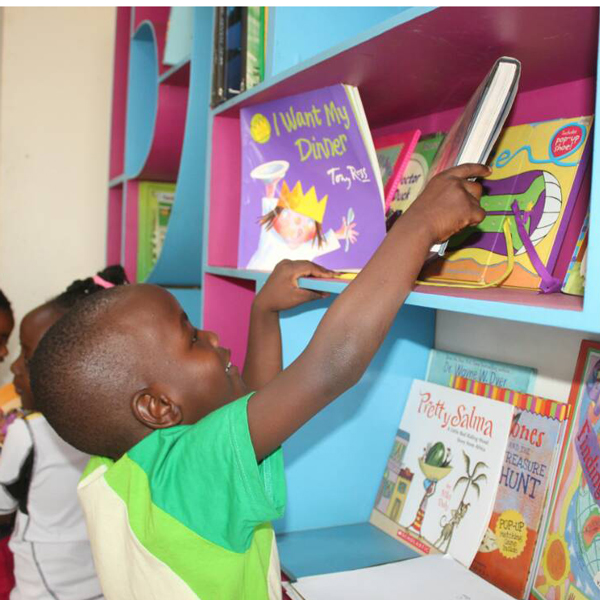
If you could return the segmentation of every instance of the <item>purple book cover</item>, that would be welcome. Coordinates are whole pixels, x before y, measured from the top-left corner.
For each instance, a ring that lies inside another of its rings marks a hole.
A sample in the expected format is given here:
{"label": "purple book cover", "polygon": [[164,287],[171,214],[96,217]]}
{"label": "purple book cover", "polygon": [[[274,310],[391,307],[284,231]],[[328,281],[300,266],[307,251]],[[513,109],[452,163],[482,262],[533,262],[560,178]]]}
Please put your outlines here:
{"label": "purple book cover", "polygon": [[310,260],[334,270],[359,270],[366,264],[385,236],[385,224],[381,191],[346,88],[341,84],[246,108],[241,110],[242,166],[240,228],[238,268],[271,270],[283,258]]}

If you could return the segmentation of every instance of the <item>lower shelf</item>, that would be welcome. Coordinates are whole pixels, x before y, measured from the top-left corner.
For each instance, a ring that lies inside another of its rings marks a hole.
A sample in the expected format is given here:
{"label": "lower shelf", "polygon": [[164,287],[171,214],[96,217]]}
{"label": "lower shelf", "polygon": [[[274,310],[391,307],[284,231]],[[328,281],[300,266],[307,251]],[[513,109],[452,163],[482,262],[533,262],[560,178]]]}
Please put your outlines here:
{"label": "lower shelf", "polygon": [[292,580],[301,577],[368,567],[418,557],[418,553],[398,542],[369,523],[364,523],[278,534],[277,540],[282,570]]}

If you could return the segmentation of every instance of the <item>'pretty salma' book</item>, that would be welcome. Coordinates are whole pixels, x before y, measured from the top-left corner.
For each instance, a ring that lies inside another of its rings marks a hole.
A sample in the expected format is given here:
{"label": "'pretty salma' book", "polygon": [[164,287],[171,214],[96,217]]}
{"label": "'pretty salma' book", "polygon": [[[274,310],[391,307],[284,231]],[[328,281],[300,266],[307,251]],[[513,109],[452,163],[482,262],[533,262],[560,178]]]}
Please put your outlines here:
{"label": "'pretty salma' book", "polygon": [[447,553],[465,566],[470,566],[482,540],[491,516],[508,440],[514,410],[512,406],[432,383],[414,380],[383,476],[370,522],[397,540],[421,554]]}
{"label": "'pretty salma' book", "polygon": [[585,177],[591,146],[589,142],[593,118],[585,116],[509,127],[502,133],[491,162],[493,173],[483,183],[485,192],[480,202],[487,214],[479,225],[467,228],[450,239],[444,260],[437,259],[427,264],[422,274],[422,279],[474,287],[496,283],[509,287],[539,290],[550,292],[560,291],[562,279],[552,276],[565,240],[571,240],[574,247],[581,224],[571,220],[572,213],[585,214],[574,205],[588,200],[587,195],[578,193]]}
{"label": "'pretty salma' book", "polygon": [[471,570],[518,600],[529,599],[540,541],[539,534],[545,517],[549,510],[549,498],[555,482],[561,450],[563,446],[570,408],[568,404],[483,383],[458,376],[452,379],[452,388],[511,404],[516,408],[493,511],[484,539],[471,566]]}
{"label": "'pretty salma' book", "polygon": [[600,597],[600,358],[600,343],[584,340],[581,345],[569,398],[573,411],[556,485],[552,495],[550,517],[546,523],[542,548],[532,590],[532,597],[536,600],[595,600]]}
{"label": "'pretty salma' book", "polygon": [[350,86],[339,84],[254,106],[240,110],[242,164],[240,226],[238,267],[270,271],[282,259],[309,259],[330,269],[348,271],[360,270],[366,263],[385,237],[383,189],[374,146],[357,89]]}

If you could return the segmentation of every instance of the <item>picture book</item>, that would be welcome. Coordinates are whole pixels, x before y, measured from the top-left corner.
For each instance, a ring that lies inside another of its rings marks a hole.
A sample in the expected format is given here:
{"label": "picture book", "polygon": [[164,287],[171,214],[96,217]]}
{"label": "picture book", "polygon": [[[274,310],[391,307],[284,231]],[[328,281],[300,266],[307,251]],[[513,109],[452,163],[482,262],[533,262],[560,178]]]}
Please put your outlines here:
{"label": "picture book", "polygon": [[396,190],[386,218],[390,221],[395,219],[407,210],[423,189],[427,180],[430,167],[439,148],[445,136],[445,133],[437,133],[425,136],[422,136],[416,145]]}
{"label": "picture book", "polygon": [[420,130],[416,130],[376,137],[374,141],[384,189],[385,211],[387,215],[399,184],[408,163],[420,136]]}
{"label": "picture book", "polygon": [[361,569],[300,578],[292,584],[284,583],[284,587],[291,600],[465,600],[512,600],[505,593],[478,577],[447,555],[432,555]]}
{"label": "picture book", "polygon": [[600,343],[583,340],[581,346],[569,398],[573,406],[573,414],[566,441],[557,482],[553,492],[551,504],[552,510],[544,532],[544,541],[531,596],[537,600],[596,600],[600,595],[600,447],[599,441],[600,427]]}
{"label": "picture book", "polygon": [[538,536],[543,517],[548,508],[549,494],[554,486],[560,454],[568,421],[570,405],[457,376],[452,379],[453,388],[511,404],[516,407],[492,516],[480,548],[471,566],[471,570],[518,600],[528,599],[532,581],[534,556],[538,545]]}
{"label": "picture book", "polygon": [[162,249],[175,196],[175,184],[159,182],[144,181],[139,183],[138,190],[138,252],[136,281],[141,282],[146,280],[159,256]]}
{"label": "picture book", "polygon": [[589,217],[589,212],[588,212],[575,247],[569,267],[562,286],[562,291],[567,294],[583,296],[585,287],[585,279],[584,258],[587,249],[588,241]]}
{"label": "picture book", "polygon": [[533,368],[509,364],[432,348],[429,355],[427,371],[425,379],[440,385],[451,386],[452,378],[458,376],[470,379],[494,386],[511,389],[520,392],[530,392],[533,388],[537,371]]}
{"label": "picture book", "polygon": [[[496,61],[488,74],[478,87],[468,102],[460,117],[455,121],[440,147],[429,172],[429,179],[451,167],[467,163],[486,163],[488,158],[512,107],[516,94],[520,77],[521,65],[519,61],[510,57],[501,57]],[[442,255],[446,250],[447,241],[431,249]]]}
{"label": "picture book", "polygon": [[226,8],[217,6],[215,8],[213,38],[213,49],[211,99],[211,107],[214,108],[226,99],[225,94],[225,78],[226,24],[227,15]]}
{"label": "picture book", "polygon": [[511,287],[541,290],[545,292],[559,291],[562,282],[553,277],[552,273],[564,239],[576,238],[579,231],[573,236],[569,234],[570,219],[576,200],[583,201],[588,199],[578,193],[585,173],[590,151],[589,137],[593,118],[589,116],[508,127],[502,134],[491,162],[493,173],[484,182],[485,193],[480,202],[488,214],[478,226],[468,228],[450,239],[447,256],[429,262],[420,276],[425,280],[455,283],[460,282],[474,287],[494,283]]}
{"label": "picture book", "polygon": [[243,76],[244,82],[243,89],[250,89],[260,83],[264,78],[264,13],[265,7],[251,6],[242,8],[243,25],[242,29],[245,40],[245,44],[244,71]]}
{"label": "picture book", "polygon": [[357,89],[340,84],[240,109],[242,174],[238,268],[270,270],[283,258],[310,260],[331,269],[349,271],[361,270],[385,236],[383,205],[383,189],[374,146]]}
{"label": "picture book", "polygon": [[397,540],[422,554],[447,553],[467,567],[471,565],[489,523],[506,450],[514,410],[511,405],[484,399],[474,395],[424,381],[414,380],[384,473],[371,516],[370,522]]}

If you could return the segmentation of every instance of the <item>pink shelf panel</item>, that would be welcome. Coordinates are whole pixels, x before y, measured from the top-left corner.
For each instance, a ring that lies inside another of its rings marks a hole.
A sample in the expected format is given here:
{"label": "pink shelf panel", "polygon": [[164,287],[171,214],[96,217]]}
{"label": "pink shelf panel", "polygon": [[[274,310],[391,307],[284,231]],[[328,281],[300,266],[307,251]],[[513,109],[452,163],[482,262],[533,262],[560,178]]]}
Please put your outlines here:
{"label": "pink shelf panel", "polygon": [[113,179],[124,172],[125,133],[126,119],[127,87],[130,39],[131,17],[131,7],[118,7],[117,10],[113,84],[111,127],[111,147],[110,156],[109,179]]}
{"label": "pink shelf panel", "polygon": [[209,274],[205,274],[204,285],[203,318],[203,329],[218,332],[220,340],[220,345],[231,350],[231,361],[242,371],[246,350],[251,306],[255,295],[255,282]]}
{"label": "pink shelf panel", "polygon": [[108,265],[117,264],[121,264],[121,247],[122,231],[123,209],[123,186],[116,186],[109,189],[107,224],[107,244],[106,259]]}
{"label": "pink shelf panel", "polygon": [[175,66],[170,74],[165,73],[164,76],[165,78],[161,81],[161,85],[189,86],[190,70],[191,62],[188,60],[183,64],[179,66]]}
{"label": "pink shelf panel", "polygon": [[130,180],[126,182],[125,205],[125,217],[123,263],[125,270],[130,281],[136,281],[137,277],[138,226],[138,181],[134,180]]}
{"label": "pink shelf panel", "polygon": [[158,92],[158,108],[152,144],[148,157],[139,178],[161,181],[176,181],[178,173],[183,143],[185,128],[188,97],[188,87],[176,85],[160,85]]}
{"label": "pink shelf panel", "polygon": [[212,266],[237,267],[239,221],[240,217],[240,193],[241,147],[239,118],[216,117],[213,122],[212,137],[212,152],[210,182],[210,203],[208,253],[208,264]]}

